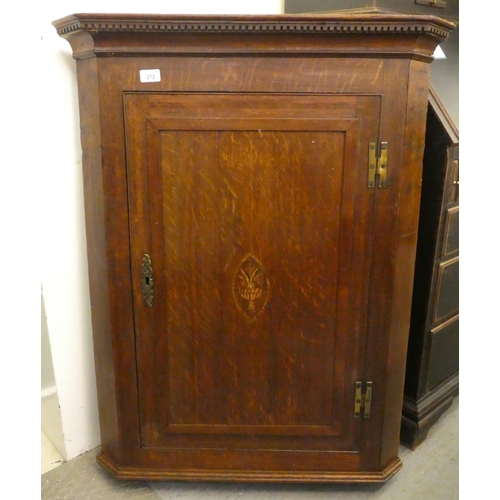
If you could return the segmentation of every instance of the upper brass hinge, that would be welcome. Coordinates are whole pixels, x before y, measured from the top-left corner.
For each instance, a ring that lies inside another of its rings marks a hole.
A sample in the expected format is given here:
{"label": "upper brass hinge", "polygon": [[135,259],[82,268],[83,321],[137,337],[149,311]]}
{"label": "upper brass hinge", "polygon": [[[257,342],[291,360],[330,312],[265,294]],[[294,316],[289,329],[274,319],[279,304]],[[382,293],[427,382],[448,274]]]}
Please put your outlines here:
{"label": "upper brass hinge", "polygon": [[375,188],[376,184],[376,175],[379,179],[378,188],[386,188],[387,162],[387,158],[388,142],[380,142],[380,146],[377,151],[377,143],[373,142],[369,142],[369,154],[368,177],[368,188]]}
{"label": "upper brass hinge", "polygon": [[371,411],[372,391],[373,381],[367,381],[365,390],[363,393],[363,384],[360,380],[355,383],[355,395],[354,414],[354,418],[357,419],[365,418],[366,419],[370,418]]}

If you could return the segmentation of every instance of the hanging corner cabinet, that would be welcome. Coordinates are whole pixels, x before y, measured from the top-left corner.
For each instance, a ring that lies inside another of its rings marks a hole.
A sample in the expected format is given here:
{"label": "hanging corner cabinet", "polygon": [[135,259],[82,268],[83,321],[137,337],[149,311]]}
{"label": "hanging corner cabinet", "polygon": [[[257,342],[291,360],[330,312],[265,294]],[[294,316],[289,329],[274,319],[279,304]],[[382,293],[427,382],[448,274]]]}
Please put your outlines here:
{"label": "hanging corner cabinet", "polygon": [[430,63],[436,46],[447,37],[454,25],[436,17],[390,15],[278,16],[196,16],[77,14],[53,22],[59,34],[70,42],[77,63],[91,300],[102,448],[97,460],[118,478],[235,481],[340,482],[382,482],[399,470],[398,448],[419,209]]}

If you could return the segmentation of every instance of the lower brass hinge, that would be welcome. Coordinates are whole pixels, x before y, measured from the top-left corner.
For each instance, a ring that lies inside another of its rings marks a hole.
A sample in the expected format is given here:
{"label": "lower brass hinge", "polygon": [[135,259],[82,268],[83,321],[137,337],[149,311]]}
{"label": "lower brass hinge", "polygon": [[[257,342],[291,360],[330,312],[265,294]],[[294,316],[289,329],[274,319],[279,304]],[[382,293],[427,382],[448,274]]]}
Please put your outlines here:
{"label": "lower brass hinge", "polygon": [[369,154],[368,177],[368,188],[375,188],[376,184],[376,175],[379,179],[378,188],[386,188],[387,182],[386,183],[387,169],[387,158],[388,142],[381,142],[380,145],[379,151],[377,151],[377,144],[374,142],[369,142]]}
{"label": "lower brass hinge", "polygon": [[355,419],[361,419],[362,417],[366,419],[370,418],[371,410],[372,392],[372,388],[373,382],[371,381],[366,382],[366,388],[364,393],[363,390],[363,384],[360,380],[355,383],[355,393],[354,416]]}

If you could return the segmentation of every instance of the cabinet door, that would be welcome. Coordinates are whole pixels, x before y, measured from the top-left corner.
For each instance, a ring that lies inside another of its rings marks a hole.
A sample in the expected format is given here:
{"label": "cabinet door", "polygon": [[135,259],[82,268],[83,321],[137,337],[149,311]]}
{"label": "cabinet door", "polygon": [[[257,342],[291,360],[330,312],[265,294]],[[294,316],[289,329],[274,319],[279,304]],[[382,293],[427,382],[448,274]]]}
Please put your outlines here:
{"label": "cabinet door", "polygon": [[[329,464],[340,451],[344,465],[355,470],[358,465],[362,421],[354,418],[354,383],[364,377],[371,241],[373,189],[367,189],[368,143],[377,139],[381,97],[349,95],[126,93],[124,99],[135,319],[142,447],[175,453],[176,465],[194,450],[233,450],[236,454],[231,467],[260,467],[262,457],[300,450],[305,461],[295,467],[313,467],[322,460],[307,465],[307,451],[328,456]],[[147,273],[147,254],[151,260],[152,276]],[[152,305],[147,296],[152,287]]]}

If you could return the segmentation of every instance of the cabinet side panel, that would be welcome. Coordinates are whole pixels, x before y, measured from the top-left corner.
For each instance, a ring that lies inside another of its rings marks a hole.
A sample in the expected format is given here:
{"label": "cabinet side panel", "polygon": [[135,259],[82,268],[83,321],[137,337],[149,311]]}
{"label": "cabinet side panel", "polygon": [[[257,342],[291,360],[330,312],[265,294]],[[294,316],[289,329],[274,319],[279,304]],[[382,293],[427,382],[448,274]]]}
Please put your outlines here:
{"label": "cabinet side panel", "polygon": [[108,299],[111,331],[106,333],[111,337],[116,400],[112,402],[103,402],[106,406],[112,404],[117,416],[120,459],[123,463],[134,460],[130,452],[140,444],[137,393],[136,354],[132,300],[132,274],[141,273],[141,261],[131,261],[126,167],[122,89],[116,83],[127,85],[126,75],[136,62],[132,59],[117,66],[110,72],[107,58],[98,58],[98,87],[100,111],[101,149],[103,197],[106,238],[107,275],[102,275],[102,279],[107,280],[109,290]]}
{"label": "cabinet side panel", "polygon": [[422,166],[427,108],[429,73],[429,64],[418,61],[410,61],[408,89],[408,98],[406,110],[406,128],[404,140],[403,158],[399,196],[399,210],[396,234],[395,266],[392,295],[392,303],[388,325],[389,341],[389,348],[386,369],[391,375],[386,378],[385,416],[382,440],[381,465],[386,465],[397,455],[398,451],[403,392],[413,284],[422,176]]}
{"label": "cabinet side panel", "polygon": [[[366,381],[373,381],[373,392],[370,418],[363,421],[364,468],[368,470],[381,467],[381,447],[384,439],[394,439],[391,435],[385,436],[385,412],[394,403],[390,400],[398,395],[394,393],[389,379],[395,374],[392,367],[385,363],[390,349],[397,350],[393,354],[397,362],[397,354],[401,355],[399,346],[389,346],[394,340],[390,334],[390,327],[394,289],[395,263],[398,244],[398,231],[399,201],[404,180],[405,158],[403,134],[405,129],[407,101],[407,88],[410,62],[405,60],[388,60],[384,62],[383,75],[381,119],[379,141],[386,141],[388,145],[387,176],[387,188],[375,188],[374,219],[372,246],[373,250],[370,267],[366,272],[370,273],[369,293],[368,340],[366,351],[366,371],[364,377]],[[393,454],[392,459],[397,458],[397,450]]]}
{"label": "cabinet side panel", "polygon": [[100,113],[98,101],[97,59],[93,58],[77,62],[81,132],[84,196],[90,293],[96,374],[100,429],[102,446],[111,456],[117,444],[118,428],[116,405],[115,376],[111,337],[111,328],[109,310],[109,290],[107,277],[108,271],[106,252],[105,216],[101,152]]}

